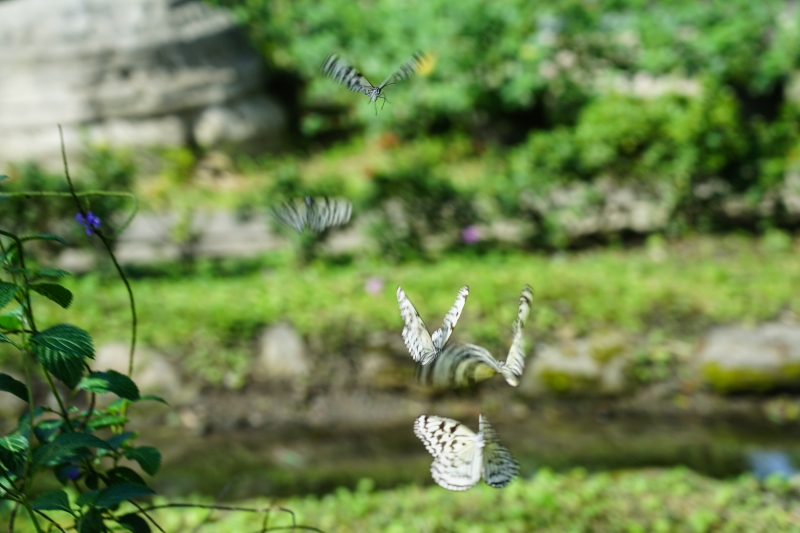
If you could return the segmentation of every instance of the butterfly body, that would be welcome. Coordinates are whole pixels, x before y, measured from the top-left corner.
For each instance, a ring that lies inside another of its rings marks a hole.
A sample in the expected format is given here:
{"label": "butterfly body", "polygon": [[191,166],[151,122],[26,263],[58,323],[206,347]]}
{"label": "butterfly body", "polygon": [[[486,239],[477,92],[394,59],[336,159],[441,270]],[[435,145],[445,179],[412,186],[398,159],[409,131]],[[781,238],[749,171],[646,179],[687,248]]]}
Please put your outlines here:
{"label": "butterfly body", "polygon": [[520,297],[517,318],[513,327],[513,337],[510,349],[505,361],[499,361],[485,348],[472,344],[451,344],[445,347],[430,365],[417,367],[416,376],[419,381],[438,388],[468,387],[501,373],[509,384],[516,387],[524,371],[525,361],[525,351],[522,330],[529,314],[532,298],[532,289],[526,285]]}
{"label": "butterfly body", "polygon": [[455,302],[445,317],[442,327],[430,334],[416,309],[406,295],[402,288],[398,286],[396,294],[401,315],[404,321],[404,327],[402,331],[403,340],[412,358],[422,365],[426,365],[435,359],[441,353],[454,329],[463,310],[469,291],[468,286],[463,286],[459,291]]}
{"label": "butterfly body", "polygon": [[435,482],[447,490],[462,491],[471,488],[483,477],[484,481],[492,487],[501,488],[507,485],[519,471],[519,465],[507,449],[500,444],[497,433],[484,416],[480,414],[479,423],[479,431],[476,433],[457,420],[430,415],[422,415],[414,422],[414,432],[418,436],[434,459],[431,468],[431,474]]}

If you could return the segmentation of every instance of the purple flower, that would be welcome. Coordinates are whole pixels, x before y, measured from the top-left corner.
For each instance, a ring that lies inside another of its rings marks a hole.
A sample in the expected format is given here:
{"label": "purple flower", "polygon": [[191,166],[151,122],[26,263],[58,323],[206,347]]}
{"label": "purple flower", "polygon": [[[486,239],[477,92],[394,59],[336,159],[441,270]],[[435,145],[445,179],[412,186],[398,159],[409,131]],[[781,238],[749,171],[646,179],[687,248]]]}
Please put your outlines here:
{"label": "purple flower", "polygon": [[100,227],[101,222],[99,218],[90,211],[89,211],[85,217],[80,213],[76,214],[75,218],[80,224],[84,226],[87,236],[93,235],[92,228],[96,229]]}
{"label": "purple flower", "polygon": [[462,241],[467,244],[474,244],[478,242],[481,238],[479,227],[475,225],[471,225],[464,228],[461,233]]}
{"label": "purple flower", "polygon": [[379,276],[373,276],[366,281],[364,287],[365,291],[369,294],[374,295],[380,293],[384,286],[384,279]]}

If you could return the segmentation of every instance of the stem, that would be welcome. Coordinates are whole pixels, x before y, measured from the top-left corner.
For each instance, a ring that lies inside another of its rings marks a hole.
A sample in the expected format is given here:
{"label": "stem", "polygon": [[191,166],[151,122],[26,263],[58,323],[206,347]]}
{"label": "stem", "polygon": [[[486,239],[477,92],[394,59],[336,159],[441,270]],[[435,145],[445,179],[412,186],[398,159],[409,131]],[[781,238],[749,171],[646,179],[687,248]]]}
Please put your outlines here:
{"label": "stem", "polygon": [[19,503],[17,502],[14,506],[11,513],[9,521],[9,530],[8,528],[9,533],[13,533],[14,531],[14,525],[17,512],[19,507]]}
{"label": "stem", "polygon": [[[129,282],[115,256],[108,240],[98,228],[94,231],[102,241],[118,272],[126,287],[128,293],[132,316],[132,336],[129,356],[128,377],[132,374],[137,333],[137,320],[134,296]],[[79,200],[79,196],[76,192],[69,172],[68,163],[66,155],[62,128],[60,124],[58,126],[61,144],[62,157],[65,174],[71,194],[82,216],[86,219],[87,214]],[[125,225],[129,223],[133,216],[134,212]]]}
{"label": "stem", "polygon": [[70,418],[68,412],[64,406],[63,402],[48,371],[43,368],[43,371],[50,387],[56,399],[58,404],[61,411],[62,416],[69,427],[71,431],[75,431],[74,427]]}
{"label": "stem", "polygon": [[38,533],[43,533],[43,531],[37,520],[35,512],[32,508],[26,497],[23,497],[22,501],[22,505],[26,508],[31,519],[37,532]]}

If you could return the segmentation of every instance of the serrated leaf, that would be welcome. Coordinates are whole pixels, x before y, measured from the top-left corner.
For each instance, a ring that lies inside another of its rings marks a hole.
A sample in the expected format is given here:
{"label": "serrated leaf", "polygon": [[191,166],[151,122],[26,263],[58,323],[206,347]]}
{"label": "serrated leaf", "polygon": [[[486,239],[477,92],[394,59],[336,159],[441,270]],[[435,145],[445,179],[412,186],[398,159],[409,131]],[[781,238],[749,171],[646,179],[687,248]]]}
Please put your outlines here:
{"label": "serrated leaf", "polygon": [[7,470],[20,477],[24,475],[27,458],[28,439],[21,435],[10,435],[0,439],[0,462],[4,465]]}
{"label": "serrated leaf", "polygon": [[168,406],[168,402],[159,396],[151,394],[145,394],[147,395],[142,395],[139,400],[142,401],[149,400],[158,402]]}
{"label": "serrated leaf", "polygon": [[46,269],[36,270],[33,275],[40,277],[53,278],[57,279],[72,275],[67,271],[62,269],[54,268],[48,268]]}
{"label": "serrated leaf", "polygon": [[31,342],[36,346],[43,346],[58,352],[73,355],[94,359],[94,349],[91,337],[86,331],[71,324],[58,324],[38,333],[31,338]]}
{"label": "serrated leaf", "polygon": [[136,436],[135,432],[126,431],[122,433],[113,435],[105,440],[112,448],[117,449],[123,443],[131,438]]}
{"label": "serrated leaf", "polygon": [[21,289],[18,285],[8,282],[0,281],[0,310],[13,300],[15,295],[17,291]]}
{"label": "serrated leaf", "polygon": [[113,485],[117,485],[125,483],[146,486],[146,483],[138,473],[130,468],[122,466],[113,469],[107,472],[108,479],[107,483],[109,486]]}
{"label": "serrated leaf", "polygon": [[54,463],[78,449],[84,447],[106,449],[111,449],[107,442],[91,434],[70,432],[62,434],[57,437],[50,443],[40,447],[34,453],[33,462],[34,470],[50,463]]}
{"label": "serrated leaf", "polygon": [[28,390],[26,385],[9,375],[4,373],[0,373],[0,391],[8,392],[26,402],[28,401]]}
{"label": "serrated leaf", "polygon": [[76,505],[79,507],[83,507],[91,504],[95,501],[99,494],[100,490],[91,490],[80,494],[76,500]]}
{"label": "serrated leaf", "polygon": [[124,425],[130,421],[127,417],[119,415],[103,415],[89,421],[88,427],[93,430],[115,426]]}
{"label": "serrated leaf", "polygon": [[34,352],[43,366],[71,389],[75,388],[83,374],[84,368],[84,357],[94,358],[94,349],[91,338],[87,332],[75,326],[68,324],[59,324],[31,336],[31,343]]}
{"label": "serrated leaf", "polygon": [[55,490],[40,495],[32,504],[32,509],[43,511],[48,510],[52,511],[55,510],[64,511],[74,515],[69,503],[69,500],[66,492],[62,490]]}
{"label": "serrated leaf", "polygon": [[35,425],[34,430],[36,436],[39,442],[44,443],[50,442],[55,435],[65,424],[62,419],[58,418],[59,419],[50,419],[44,420]]}
{"label": "serrated leaf", "polygon": [[107,508],[131,499],[138,497],[155,494],[154,490],[143,485],[128,483],[122,483],[122,484],[111,486],[101,490],[97,498],[94,502],[95,508]]}
{"label": "serrated leaf", "polygon": [[46,240],[55,241],[65,245],[67,244],[65,240],[59,236],[52,234],[43,233],[43,234],[34,235],[30,236],[25,236],[20,238],[20,241],[23,242],[35,240]]}
{"label": "serrated leaf", "polygon": [[88,376],[83,377],[77,387],[88,392],[103,393],[111,392],[122,398],[132,401],[136,401],[140,399],[138,388],[134,382],[127,376],[113,370],[102,372],[94,372]]}
{"label": "serrated leaf", "polygon": [[1,332],[0,333],[0,343],[7,343],[11,344],[12,342],[6,335]]}
{"label": "serrated leaf", "polygon": [[140,516],[136,514],[128,514],[116,518],[116,521],[125,529],[133,533],[151,533],[151,529],[148,523]]}
{"label": "serrated leaf", "polygon": [[29,286],[31,290],[39,293],[63,308],[67,309],[71,305],[73,298],[72,292],[60,285],[55,283],[37,283]]}
{"label": "serrated leaf", "polygon": [[155,476],[160,467],[161,461],[161,454],[156,448],[148,446],[142,446],[134,448],[128,449],[124,451],[124,456],[137,462],[142,469],[151,476]]}

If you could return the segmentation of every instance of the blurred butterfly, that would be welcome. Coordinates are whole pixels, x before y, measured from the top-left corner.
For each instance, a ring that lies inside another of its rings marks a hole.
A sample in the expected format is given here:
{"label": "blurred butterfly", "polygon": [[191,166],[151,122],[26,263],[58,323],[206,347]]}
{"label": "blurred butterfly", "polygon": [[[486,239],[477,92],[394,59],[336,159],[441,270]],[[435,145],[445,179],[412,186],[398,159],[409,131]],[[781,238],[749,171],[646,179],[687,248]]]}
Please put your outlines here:
{"label": "blurred butterfly", "polygon": [[273,214],[280,222],[300,232],[307,226],[311,232],[320,232],[332,226],[340,226],[346,224],[351,217],[352,207],[349,201],[343,199],[323,197],[315,198],[308,196],[301,200],[295,200],[287,202],[273,208]]}
{"label": "blurred butterfly", "polygon": [[397,288],[396,294],[402,318],[405,323],[402,333],[403,340],[413,359],[422,365],[426,365],[432,361],[441,353],[454,329],[464,307],[469,291],[468,286],[463,286],[459,291],[455,302],[444,318],[443,326],[430,334],[416,309],[410,301],[401,287]]}
{"label": "blurred butterfly", "polygon": [[501,373],[511,386],[517,386],[524,370],[525,362],[524,340],[522,330],[529,314],[532,301],[532,289],[527,285],[523,288],[519,301],[517,318],[513,326],[513,334],[511,346],[505,362],[497,361],[486,348],[471,344],[454,344],[446,346],[440,355],[430,365],[417,367],[416,375],[418,380],[429,385],[440,388],[467,387]]}
{"label": "blurred butterfly", "polygon": [[505,487],[519,472],[519,465],[509,451],[501,445],[497,433],[482,414],[479,418],[479,433],[475,433],[466,426],[454,419],[423,414],[414,421],[414,433],[423,443],[434,459],[430,469],[434,481],[443,488],[454,491],[465,491],[477,484],[481,477],[489,485],[495,488]]}
{"label": "blurred butterfly", "polygon": [[335,81],[344,85],[352,91],[363,93],[369,97],[369,103],[376,103],[377,99],[382,98],[386,102],[385,96],[381,92],[387,86],[409,78],[418,72],[428,70],[432,63],[431,58],[420,51],[416,52],[382,83],[378,86],[373,86],[360,71],[336,54],[329,55],[321,65],[321,71],[327,76]]}

